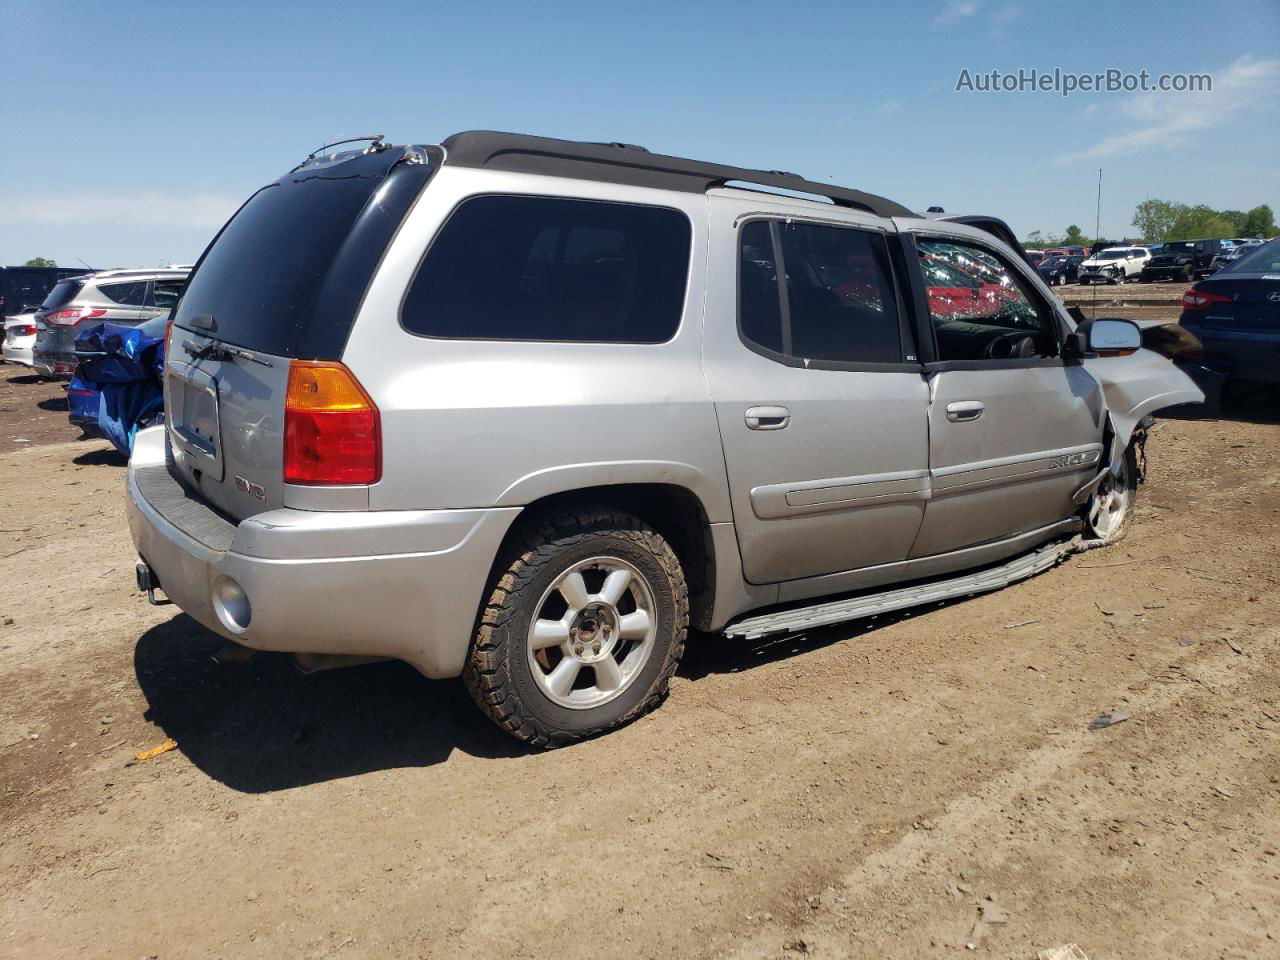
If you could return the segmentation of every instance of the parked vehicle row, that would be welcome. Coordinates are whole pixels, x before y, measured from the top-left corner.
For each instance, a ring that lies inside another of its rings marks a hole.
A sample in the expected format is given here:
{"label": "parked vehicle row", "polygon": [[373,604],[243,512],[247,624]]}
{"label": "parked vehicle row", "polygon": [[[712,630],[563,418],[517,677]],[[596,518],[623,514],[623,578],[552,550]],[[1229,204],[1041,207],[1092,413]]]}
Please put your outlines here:
{"label": "parked vehicle row", "polygon": [[1191,282],[1212,274],[1266,241],[1246,238],[1206,238],[1144,245],[1099,244],[1091,252],[1086,248],[1057,248],[1045,251],[1027,251],[1027,259],[1053,285],[1102,282],[1118,284],[1136,280],[1146,283],[1162,281]]}

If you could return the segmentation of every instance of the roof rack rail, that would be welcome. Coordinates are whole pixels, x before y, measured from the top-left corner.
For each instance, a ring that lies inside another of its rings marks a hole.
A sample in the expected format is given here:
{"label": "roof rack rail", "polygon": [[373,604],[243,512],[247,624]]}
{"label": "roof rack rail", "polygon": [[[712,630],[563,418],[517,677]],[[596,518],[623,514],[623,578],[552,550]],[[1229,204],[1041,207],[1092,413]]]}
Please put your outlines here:
{"label": "roof rack rail", "polygon": [[809,181],[792,172],[755,170],[651,153],[644,148],[620,143],[582,142],[490,131],[471,131],[455,134],[444,141],[447,165],[575,178],[700,193],[734,181],[823,196],[838,206],[865,211],[881,217],[914,217],[913,211],[887,198],[844,187]]}

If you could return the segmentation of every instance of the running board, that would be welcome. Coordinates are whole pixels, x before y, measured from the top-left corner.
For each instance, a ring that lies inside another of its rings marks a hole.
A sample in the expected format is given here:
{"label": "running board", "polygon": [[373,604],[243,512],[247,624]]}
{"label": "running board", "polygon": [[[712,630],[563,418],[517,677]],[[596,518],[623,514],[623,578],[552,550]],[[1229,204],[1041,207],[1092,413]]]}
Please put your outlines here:
{"label": "running board", "polygon": [[752,640],[779,633],[801,631],[965,596],[993,591],[1051,568],[1079,549],[1079,537],[1045,545],[998,566],[947,579],[840,600],[804,606],[742,619],[723,629],[725,636]]}

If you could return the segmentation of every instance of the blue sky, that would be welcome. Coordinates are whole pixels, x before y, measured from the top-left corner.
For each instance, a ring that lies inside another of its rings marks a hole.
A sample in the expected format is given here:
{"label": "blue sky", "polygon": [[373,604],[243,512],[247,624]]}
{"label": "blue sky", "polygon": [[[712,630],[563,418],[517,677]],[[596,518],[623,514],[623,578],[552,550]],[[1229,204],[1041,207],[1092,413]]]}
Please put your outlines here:
{"label": "blue sky", "polygon": [[[1275,0],[1238,0],[1230,4],[955,1],[882,3],[509,3],[461,4],[348,2],[82,3],[59,0],[1,0],[0,29],[8,55],[3,75],[4,150],[0,155],[0,264],[42,255],[66,264],[141,266],[194,260],[218,226],[251,191],[283,173],[322,141],[352,134],[383,133],[396,142],[433,142],[461,129],[484,128],[643,144],[655,151],[788,171],[888,195],[918,210],[930,205],[1002,215],[1020,232],[1093,226],[1097,167],[1104,168],[1102,231],[1109,237],[1126,232],[1136,203],[1149,196],[1235,209],[1280,201],[1280,6]],[[959,73],[1021,68],[1211,73],[1216,85],[1208,94],[957,93]]]}

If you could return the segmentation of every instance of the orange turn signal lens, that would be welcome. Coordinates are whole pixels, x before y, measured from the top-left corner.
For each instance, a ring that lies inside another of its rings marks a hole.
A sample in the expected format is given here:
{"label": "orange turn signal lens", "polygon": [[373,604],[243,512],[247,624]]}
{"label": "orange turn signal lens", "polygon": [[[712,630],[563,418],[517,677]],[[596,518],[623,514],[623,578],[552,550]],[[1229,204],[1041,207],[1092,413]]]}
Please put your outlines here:
{"label": "orange turn signal lens", "polygon": [[373,402],[350,371],[342,363],[293,360],[290,367],[285,403],[284,477],[286,483],[309,485],[366,485],[376,483],[381,477],[380,414]]}

